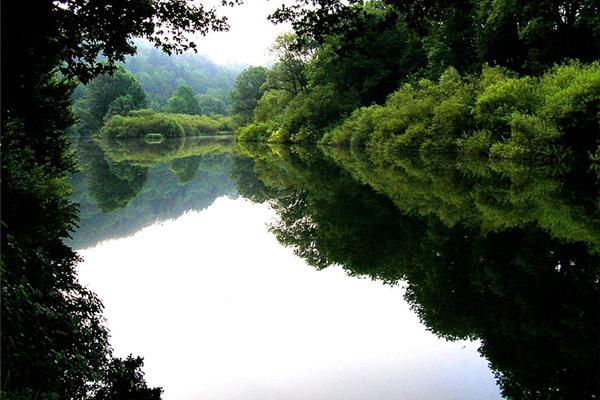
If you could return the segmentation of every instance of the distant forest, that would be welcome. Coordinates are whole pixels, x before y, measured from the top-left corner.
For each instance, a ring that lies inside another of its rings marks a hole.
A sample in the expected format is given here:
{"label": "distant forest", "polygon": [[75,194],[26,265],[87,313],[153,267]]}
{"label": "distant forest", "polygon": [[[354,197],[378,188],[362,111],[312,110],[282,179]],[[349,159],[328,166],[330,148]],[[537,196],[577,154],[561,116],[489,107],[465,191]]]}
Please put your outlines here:
{"label": "distant forest", "polygon": [[136,42],[137,52],[134,56],[128,58],[124,64],[124,68],[135,76],[148,97],[148,106],[157,109],[165,106],[167,101],[179,86],[190,86],[201,102],[209,99],[223,102],[225,108],[230,105],[230,93],[234,86],[236,77],[244,66],[224,66],[215,64],[207,57],[199,54],[189,53],[170,56],[144,42]]}
{"label": "distant forest", "polygon": [[231,113],[231,94],[239,71],[242,67],[227,67],[217,65],[205,56],[189,53],[168,55],[144,42],[136,42],[139,51],[123,63],[117,65],[116,69],[98,76],[86,84],[79,84],[72,94],[73,110],[77,120],[70,130],[71,134],[84,137],[99,134],[114,137],[143,137],[147,134],[157,133],[164,137],[207,135],[223,132],[232,132],[234,128],[233,119],[225,117]]}
{"label": "distant forest", "polygon": [[[136,41],[137,53],[127,59],[122,65],[124,70],[132,74],[139,83],[146,95],[146,106],[156,110],[162,110],[179,87],[190,87],[197,99],[204,113],[213,112],[220,114],[227,114],[231,103],[231,91],[234,86],[237,75],[245,67],[241,65],[227,66],[217,65],[206,56],[194,53],[174,54],[170,56],[142,41]],[[82,97],[85,91],[84,85],[79,85],[73,93],[73,98],[76,102]]]}

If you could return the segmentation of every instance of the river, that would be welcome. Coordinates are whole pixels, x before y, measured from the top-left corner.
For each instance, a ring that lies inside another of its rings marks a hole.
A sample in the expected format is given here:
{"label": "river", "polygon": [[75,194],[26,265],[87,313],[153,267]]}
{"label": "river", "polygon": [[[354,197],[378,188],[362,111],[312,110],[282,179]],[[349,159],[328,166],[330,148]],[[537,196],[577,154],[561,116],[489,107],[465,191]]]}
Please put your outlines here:
{"label": "river", "polygon": [[203,138],[168,144],[152,144],[141,141],[101,142],[83,141],[78,147],[83,172],[73,177],[74,198],[80,205],[80,227],[69,243],[84,257],[78,269],[81,281],[101,298],[116,356],[138,355],[144,357],[146,378],[150,386],[162,386],[165,399],[494,399],[504,397],[543,398],[545,391],[590,396],[597,381],[600,226],[596,184],[574,167],[538,166],[443,157],[400,157],[393,165],[379,163],[361,152],[338,149],[235,144],[228,140]]}

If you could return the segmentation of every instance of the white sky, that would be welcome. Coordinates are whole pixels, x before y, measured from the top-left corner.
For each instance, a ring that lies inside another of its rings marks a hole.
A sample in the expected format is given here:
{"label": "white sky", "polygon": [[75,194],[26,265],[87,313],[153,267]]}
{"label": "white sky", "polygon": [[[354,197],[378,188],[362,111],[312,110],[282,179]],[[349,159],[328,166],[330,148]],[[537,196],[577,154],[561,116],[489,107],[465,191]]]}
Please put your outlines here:
{"label": "white sky", "polygon": [[[267,17],[281,4],[281,0],[245,0],[245,4],[232,7],[219,7],[221,15],[226,15],[229,20],[230,30],[226,32],[211,32],[205,38],[199,35],[195,37],[198,48],[198,53],[209,56],[213,61],[219,64],[236,64],[265,65],[272,62],[268,51],[277,35],[290,30],[289,25],[275,25],[268,21]],[[202,1],[206,6],[221,2],[216,0]]]}
{"label": "white sky", "polygon": [[105,315],[116,354],[123,357],[131,353],[145,357],[146,378],[150,386],[163,386],[165,400],[365,400],[440,400],[459,399],[464,400],[499,399],[499,393],[486,361],[477,352],[478,343],[465,341],[447,342],[428,332],[404,301],[402,288],[386,286],[379,282],[347,276],[340,267],[331,267],[321,271],[307,265],[288,248],[282,247],[265,225],[275,218],[275,212],[265,204],[254,204],[240,197],[236,199],[220,198],[206,210],[189,212],[177,219],[155,224],[127,238],[103,242],[94,248],[80,251],[85,260],[79,267],[80,280],[99,295],[105,306]]}

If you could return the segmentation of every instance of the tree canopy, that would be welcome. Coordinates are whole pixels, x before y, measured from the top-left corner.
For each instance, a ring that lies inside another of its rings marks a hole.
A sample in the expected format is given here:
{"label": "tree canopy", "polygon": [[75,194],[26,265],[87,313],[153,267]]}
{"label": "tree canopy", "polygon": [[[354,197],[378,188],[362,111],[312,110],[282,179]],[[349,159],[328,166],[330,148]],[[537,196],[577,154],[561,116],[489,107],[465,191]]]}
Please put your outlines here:
{"label": "tree canopy", "polygon": [[198,54],[192,54],[188,53],[167,55],[144,41],[135,41],[137,49],[136,54],[127,58],[123,66],[128,71],[134,75],[148,96],[148,106],[157,110],[161,110],[178,86],[190,86],[196,95],[215,101],[220,101],[224,102],[225,110],[216,113],[225,115],[231,101],[229,93],[233,88],[238,69],[215,64],[205,56]]}
{"label": "tree canopy", "polygon": [[200,114],[200,106],[192,88],[189,86],[179,86],[172,95],[167,102],[165,107],[165,111],[173,113],[190,114]]}
{"label": "tree canopy", "polygon": [[247,122],[251,120],[253,111],[258,101],[262,96],[264,92],[263,84],[264,84],[267,78],[267,69],[263,67],[250,67],[242,72],[237,78],[235,86],[231,96],[232,96],[232,100],[233,112],[239,115],[243,122]]}
{"label": "tree canopy", "polygon": [[236,136],[243,141],[267,141],[275,143],[322,143],[341,146],[366,146],[374,158],[394,160],[398,152],[460,152],[504,158],[544,160],[574,158],[597,170],[600,151],[600,136],[589,133],[597,131],[599,111],[600,7],[596,1],[570,2],[459,1],[453,2],[376,0],[367,2],[328,0],[298,0],[291,6],[282,6],[270,17],[277,22],[291,22],[295,32],[278,38],[273,46],[280,59],[268,70],[263,92],[252,111],[244,110],[243,126]]}

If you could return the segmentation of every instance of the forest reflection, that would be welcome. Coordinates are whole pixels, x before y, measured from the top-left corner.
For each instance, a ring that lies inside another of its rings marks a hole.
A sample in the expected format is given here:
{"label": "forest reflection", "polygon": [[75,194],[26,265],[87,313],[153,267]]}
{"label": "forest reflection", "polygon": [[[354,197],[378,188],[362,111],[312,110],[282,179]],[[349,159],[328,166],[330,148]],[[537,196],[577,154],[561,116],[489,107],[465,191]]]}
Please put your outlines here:
{"label": "forest reflection", "polygon": [[207,208],[217,197],[239,195],[258,203],[268,202],[279,218],[269,227],[280,243],[293,248],[296,254],[318,270],[340,264],[351,276],[366,277],[391,284],[406,281],[406,299],[427,329],[448,340],[479,339],[481,353],[490,363],[504,396],[517,399],[592,398],[598,393],[599,353],[600,218],[597,183],[593,176],[573,165],[536,166],[476,159],[400,157],[391,165],[368,159],[363,153],[346,149],[269,146],[187,138],[164,146],[140,141],[81,143],[80,157],[84,174],[72,178],[81,208],[80,230],[72,238],[75,248],[89,247],[102,240],[129,235],[154,222],[177,217],[187,211]]}
{"label": "forest reflection", "polygon": [[80,206],[79,230],[72,236],[71,245],[76,249],[90,247],[105,240],[128,236],[155,222],[175,218],[190,210],[200,210],[209,206],[217,198],[222,196],[237,197],[237,191],[230,177],[232,143],[222,139],[196,139],[186,138],[182,140],[168,141],[166,146],[148,143],[138,140],[113,140],[96,142],[84,139],[78,145],[81,173],[74,175],[71,180],[75,194],[74,199]]}

